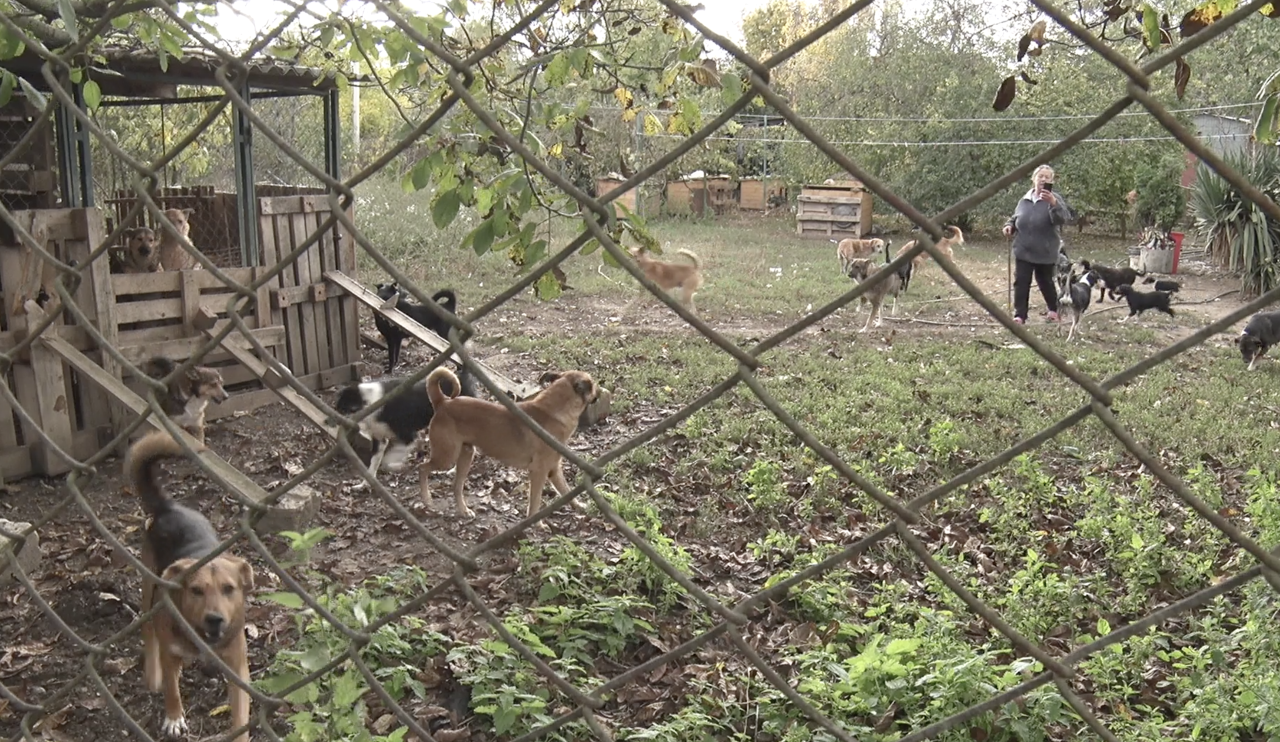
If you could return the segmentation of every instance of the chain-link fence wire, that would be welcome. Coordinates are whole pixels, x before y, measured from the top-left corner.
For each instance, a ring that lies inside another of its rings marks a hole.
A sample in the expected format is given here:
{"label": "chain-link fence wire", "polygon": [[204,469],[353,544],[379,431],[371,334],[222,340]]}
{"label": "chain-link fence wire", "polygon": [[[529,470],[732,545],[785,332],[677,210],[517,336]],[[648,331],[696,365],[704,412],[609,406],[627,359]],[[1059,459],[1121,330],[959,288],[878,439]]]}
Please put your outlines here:
{"label": "chain-link fence wire", "polygon": [[[741,630],[773,599],[858,557],[874,545],[895,536],[961,601],[1025,655],[1040,661],[1044,671],[971,707],[904,736],[902,740],[927,740],[1051,683],[1094,735],[1116,739],[1077,692],[1077,668],[1085,658],[1263,576],[1279,588],[1280,560],[1202,500],[1131,434],[1111,410],[1112,390],[1193,347],[1280,297],[1278,288],[1109,378],[1097,379],[1081,371],[1008,316],[934,246],[941,225],[1029,175],[1034,168],[1066,152],[1134,103],[1146,109],[1165,129],[1272,217],[1280,220],[1280,209],[1208,150],[1148,92],[1150,76],[1172,64],[1177,57],[1210,42],[1268,2],[1251,1],[1174,48],[1137,65],[1097,39],[1052,4],[1034,0],[1035,5],[1078,40],[1106,58],[1127,78],[1124,94],[1107,109],[1069,135],[932,218],[922,213],[816,132],[769,84],[770,71],[872,4],[858,0],[769,60],[757,60],[699,22],[685,5],[669,0],[662,4],[749,68],[749,89],[721,114],[611,191],[594,198],[529,149],[474,97],[472,69],[541,17],[556,10],[560,0],[545,0],[507,31],[467,58],[458,58],[418,30],[389,2],[370,0],[391,23],[448,68],[449,95],[398,145],[343,182],[332,179],[240,97],[230,79],[301,11],[301,6],[241,57],[232,56],[167,5],[155,6],[221,60],[216,77],[226,97],[162,156],[148,160],[122,149],[89,115],[75,114],[101,146],[124,166],[137,197],[126,218],[163,219],[160,202],[148,195],[162,173],[234,105],[303,173],[331,190],[332,213],[314,234],[248,285],[236,282],[205,258],[203,267],[235,290],[228,302],[229,320],[175,374],[196,363],[235,333],[263,359],[273,358],[245,322],[260,287],[284,270],[338,221],[369,256],[426,306],[435,305],[357,229],[344,209],[354,198],[352,189],[377,173],[451,111],[463,105],[507,147],[590,212],[585,231],[493,299],[462,318],[451,318],[450,347],[493,397],[578,468],[577,486],[499,535],[465,550],[450,547],[414,516],[365,468],[348,440],[340,435],[322,457],[259,500],[183,446],[206,474],[247,506],[238,529],[196,567],[233,548],[252,550],[308,607],[348,638],[347,651],[271,696],[241,682],[224,662],[212,655],[227,681],[241,685],[254,701],[253,728],[275,740],[267,720],[282,698],[350,661],[397,720],[423,740],[434,737],[387,692],[360,654],[373,633],[454,589],[481,615],[489,627],[566,697],[572,708],[521,739],[534,739],[578,719],[601,741],[611,737],[596,715],[608,694],[713,642],[726,642],[815,725],[841,741],[854,739],[839,723],[815,707],[754,649]],[[1088,400],[1052,425],[905,503],[867,480],[794,418],[756,376],[762,357],[856,299],[920,251],[927,252],[964,291],[1021,342],[1079,387]],[[1055,656],[1014,629],[934,558],[915,534],[921,509],[1041,445],[1092,416],[1184,503],[1260,563],[1062,656]],[[759,95],[833,163],[862,181],[878,198],[923,228],[917,247],[893,260],[887,269],[751,348],[740,348],[660,290],[627,257],[610,235],[611,200],[659,172],[717,131]],[[661,435],[737,387],[745,387],[803,443],[884,509],[884,526],[821,561],[732,605],[705,592],[629,525],[599,489],[607,465]],[[594,239],[634,277],[717,349],[735,358],[737,370],[675,413],[590,461],[542,430],[496,386],[463,343],[475,334],[474,325]],[[715,623],[710,629],[588,691],[577,688],[510,631],[477,594],[468,580],[482,555],[514,539],[573,500],[585,496],[655,566],[691,594]],[[270,506],[340,455],[356,468],[372,493],[454,566],[452,574],[391,613],[363,627],[344,624],[274,558],[252,528]],[[11,552],[6,563],[29,598],[85,656],[79,674],[42,698],[26,698],[7,685],[0,685],[0,696],[23,717],[21,734],[32,739],[32,726],[83,687],[97,688],[122,724],[142,740],[153,736],[112,696],[99,665],[115,644],[134,640],[143,622],[162,609],[180,616],[166,591],[154,608],[98,644],[82,638],[53,610]],[[146,422],[138,416],[95,455],[79,461],[40,430],[43,446],[69,466],[65,497],[27,532],[78,510],[89,520],[95,533],[145,574],[145,567],[101,520],[84,492],[101,465]],[[59,262],[26,232],[6,205],[0,215],[26,247],[57,266],[56,299],[111,360],[133,374],[139,370],[99,333],[71,297],[87,269],[123,231],[122,221],[82,265]],[[56,100],[71,106],[72,96],[57,83],[72,56],[106,25],[83,33],[77,47],[59,56],[49,52],[6,17],[0,23],[46,60],[42,73]],[[395,397],[386,397],[352,418],[342,418],[278,362],[267,360],[288,386],[350,429]],[[32,325],[26,338],[0,356],[7,370],[53,323],[52,311]],[[178,428],[159,408],[160,381],[149,387],[147,414],[176,436]],[[0,390],[5,402],[27,423],[33,422],[7,382]],[[416,384],[444,361],[443,354],[407,379]],[[185,636],[207,653],[203,639],[180,619]]]}

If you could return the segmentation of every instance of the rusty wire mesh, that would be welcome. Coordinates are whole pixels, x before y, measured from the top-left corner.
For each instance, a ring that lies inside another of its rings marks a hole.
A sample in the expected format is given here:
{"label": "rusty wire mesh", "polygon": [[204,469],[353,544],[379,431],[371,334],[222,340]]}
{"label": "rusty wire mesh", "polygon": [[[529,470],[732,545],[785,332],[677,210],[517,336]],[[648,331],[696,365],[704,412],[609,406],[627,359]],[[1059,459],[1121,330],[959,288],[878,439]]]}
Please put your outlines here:
{"label": "rusty wire mesh", "polygon": [[[819,728],[842,741],[854,739],[839,723],[816,709],[753,649],[740,631],[768,602],[853,559],[881,541],[896,537],[967,606],[1023,653],[1041,662],[1045,671],[985,701],[902,737],[902,741],[927,740],[1050,683],[1099,738],[1116,739],[1072,687],[1078,665],[1093,654],[1280,568],[1280,560],[1203,501],[1127,430],[1111,409],[1112,391],[1280,298],[1278,288],[1109,378],[1098,379],[1082,372],[1013,320],[933,246],[942,225],[1084,140],[1129,106],[1142,106],[1188,149],[1278,220],[1280,209],[1206,148],[1147,92],[1149,77],[1189,51],[1210,42],[1268,2],[1253,0],[1176,47],[1137,65],[1115,52],[1046,0],[1033,0],[1040,10],[1128,77],[1123,95],[1084,126],[941,213],[926,215],[893,193],[845,153],[823,140],[768,84],[773,69],[871,5],[871,0],[858,0],[788,48],[763,61],[751,57],[726,38],[701,24],[684,5],[668,0],[663,5],[750,69],[750,88],[716,118],[609,193],[594,198],[567,180],[478,102],[471,89],[473,68],[545,13],[555,12],[559,0],[545,0],[502,36],[468,58],[458,58],[426,37],[398,13],[395,4],[371,0],[397,28],[447,66],[451,95],[399,145],[344,181],[335,180],[243,101],[230,81],[248,57],[267,45],[267,36],[241,58],[230,55],[162,2],[155,5],[222,60],[218,76],[225,100],[165,154],[146,162],[120,148],[88,117],[78,113],[100,146],[125,169],[135,186],[151,179],[217,120],[221,108],[240,107],[296,172],[328,187],[334,210],[319,232],[341,222],[368,255],[424,303],[429,299],[352,224],[345,210],[355,197],[352,189],[384,167],[454,107],[464,106],[532,168],[577,200],[589,214],[587,229],[500,294],[455,323],[452,348],[495,398],[530,423],[474,362],[462,343],[473,334],[475,324],[595,238],[637,280],[713,345],[736,360],[738,370],[666,419],[590,461],[538,430],[581,474],[576,486],[506,532],[462,552],[448,547],[368,474],[347,439],[339,438],[326,454],[257,503],[211,468],[204,472],[249,506],[240,528],[222,547],[252,548],[311,609],[336,625],[340,622],[279,564],[252,530],[262,511],[335,457],[344,455],[361,473],[374,495],[408,521],[416,533],[455,564],[452,576],[367,627],[339,626],[350,641],[348,650],[295,685],[310,683],[350,659],[400,722],[422,739],[434,739],[425,727],[387,694],[358,654],[373,632],[454,588],[467,599],[496,633],[571,701],[572,709],[523,739],[533,739],[580,718],[601,741],[611,738],[595,717],[605,696],[659,667],[714,642],[728,643]],[[628,258],[610,235],[611,200],[656,174],[725,125],[759,95],[838,166],[855,176],[875,195],[924,229],[918,247],[891,262],[895,268],[925,250],[964,291],[1012,334],[1079,387],[1086,401],[1055,423],[946,482],[907,501],[898,500],[863,477],[813,435],[761,384],[755,372],[765,355],[861,296],[874,282],[859,285],[749,349],[739,347],[661,291]],[[920,510],[1089,418],[1094,417],[1185,504],[1260,563],[1063,656],[1055,656],[1018,632],[935,560],[913,530]],[[733,605],[716,600],[650,545],[597,490],[607,465],[673,428],[739,385],[745,387],[807,446],[884,508],[884,526],[826,559]],[[516,637],[482,601],[468,581],[480,556],[515,538],[574,499],[586,496],[630,542],[698,601],[714,620],[714,627],[589,691],[576,688]],[[8,562],[22,588],[85,653],[84,667],[77,677],[43,699],[26,699],[2,685],[0,695],[23,716],[23,735],[30,738],[32,725],[80,687],[95,687],[110,697],[97,665],[110,644],[134,637],[146,614],[101,645],[77,637],[43,599],[14,557]],[[116,448],[145,423],[139,417],[95,456],[79,461],[44,439],[71,466],[65,499],[31,530],[77,507],[93,522],[97,535],[124,553],[119,537],[99,521],[83,489]],[[235,288],[229,305],[231,321],[187,362],[195,364],[227,336],[238,332],[264,359],[270,356],[241,320],[256,300],[256,290],[310,246],[305,242],[248,286],[229,280],[212,262],[203,266]],[[123,367],[136,371],[77,310],[71,292],[89,266],[60,263],[23,231],[6,205],[0,216],[29,248],[59,267],[58,295],[81,327]],[[292,687],[272,696],[249,686],[255,710],[251,726],[276,739],[265,720]],[[6,370],[49,326],[50,318],[0,357]],[[130,216],[161,220],[160,206],[137,187],[138,201]],[[113,701],[109,709],[139,738],[150,739],[146,726]],[[284,380],[300,395],[329,413],[332,408],[280,366]],[[54,82],[65,60],[28,41],[46,59],[45,78]],[[18,415],[26,415],[7,383],[0,392]],[[440,356],[409,378],[418,382],[445,360]],[[172,431],[154,396],[149,394],[150,410]],[[54,99],[71,105],[71,94],[54,84]],[[103,259],[107,244],[96,247],[91,259]],[[10,20],[0,19],[11,33],[23,34]],[[172,605],[167,597],[153,612]]]}

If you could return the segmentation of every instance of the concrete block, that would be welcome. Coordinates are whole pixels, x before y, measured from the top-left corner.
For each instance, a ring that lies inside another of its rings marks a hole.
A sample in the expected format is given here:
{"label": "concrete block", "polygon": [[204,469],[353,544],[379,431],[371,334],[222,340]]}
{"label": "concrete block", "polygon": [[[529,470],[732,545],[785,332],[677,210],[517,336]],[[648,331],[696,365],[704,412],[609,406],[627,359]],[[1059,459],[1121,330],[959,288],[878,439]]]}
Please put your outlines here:
{"label": "concrete block", "polygon": [[[38,534],[33,532],[27,536],[17,554],[17,560],[23,571],[30,575],[39,565],[42,557],[42,553],[39,546]],[[7,536],[0,534],[0,586],[16,580],[6,553],[14,549],[18,541]],[[10,521],[5,519],[0,519],[0,530],[11,533],[21,534],[31,527],[31,523]]]}
{"label": "concrete block", "polygon": [[279,499],[257,523],[256,530],[260,533],[275,533],[288,530],[303,532],[318,513],[321,499],[320,493],[306,484],[299,484]]}

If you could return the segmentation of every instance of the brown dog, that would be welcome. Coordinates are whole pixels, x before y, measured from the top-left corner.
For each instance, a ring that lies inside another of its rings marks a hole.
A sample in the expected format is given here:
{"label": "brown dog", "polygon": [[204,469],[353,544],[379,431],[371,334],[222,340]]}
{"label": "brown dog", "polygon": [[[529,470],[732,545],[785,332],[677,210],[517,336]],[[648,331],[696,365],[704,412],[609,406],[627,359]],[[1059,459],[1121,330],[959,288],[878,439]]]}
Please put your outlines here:
{"label": "brown dog", "polygon": [[125,229],[126,247],[122,261],[125,273],[135,274],[161,271],[160,258],[154,231],[145,227]]}
{"label": "brown dog", "polygon": [[870,258],[882,251],[887,251],[891,245],[891,241],[876,238],[864,239],[856,239],[848,238],[838,241],[836,254],[841,267],[841,271],[844,275],[848,275],[850,266],[853,260],[864,258]]}
{"label": "brown dog", "polygon": [[[223,380],[219,371],[209,367],[197,366],[190,369],[184,374],[170,381],[167,395],[161,399],[162,410],[177,424],[201,442],[205,443],[205,411],[210,400],[221,404],[230,398],[223,386]],[[168,377],[179,365],[165,356],[155,356],[143,364],[141,368],[149,376],[157,380]]]}
{"label": "brown dog", "polygon": [[[172,594],[172,600],[183,620],[247,684],[250,678],[244,625],[247,594],[254,587],[254,574],[249,562],[225,553],[193,571],[187,570],[217,547],[220,540],[208,519],[194,510],[173,502],[158,485],[158,460],[182,455],[180,444],[162,430],[143,437],[129,449],[125,472],[151,521],[145,532],[141,558],[147,568],[169,582],[179,582],[183,587]],[[188,731],[179,685],[183,663],[200,655],[199,647],[188,639],[176,617],[168,609],[157,612],[142,628],[144,647],[144,680],[152,692],[163,692],[165,709],[161,732],[173,738]],[[249,719],[250,697],[242,688],[229,681],[228,700],[233,728],[245,725]],[[155,600],[156,583],[143,574],[141,611],[149,611]],[[239,735],[236,742],[249,742],[248,732]]]}
{"label": "brown dog", "polygon": [[[198,269],[202,267],[193,255],[184,248],[180,239],[166,228],[160,227],[161,236],[159,249],[160,253],[160,261],[165,271],[172,271],[188,269]],[[163,213],[176,228],[183,238],[189,241],[190,225],[189,216],[194,213],[194,209],[186,208],[182,209],[166,209]]]}
{"label": "brown dog", "polygon": [[678,287],[682,289],[682,301],[691,311],[695,312],[694,295],[701,287],[703,283],[700,260],[691,250],[679,249],[676,253],[685,255],[692,260],[692,264],[659,261],[650,258],[644,249],[633,249],[630,253],[647,277],[664,290],[670,291]]}
{"label": "brown dog", "polygon": [[[938,250],[950,260],[954,259],[953,247],[964,243],[964,236],[962,230],[956,226],[944,227],[944,238],[935,243]],[[929,258],[929,253],[923,251],[912,259],[913,270],[919,270]],[[910,240],[896,253],[898,257],[915,246],[918,240]]]}
{"label": "brown dog", "polygon": [[[427,377],[427,390],[434,413],[428,428],[431,456],[420,468],[420,494],[426,506],[431,507],[432,499],[429,487],[429,473],[457,467],[454,484],[455,511],[459,516],[471,517],[472,513],[465,502],[464,489],[476,448],[506,465],[526,470],[529,475],[528,515],[532,515],[542,508],[542,491],[548,478],[561,495],[571,490],[563,474],[561,454],[547,444],[503,406],[494,402],[456,395],[461,384],[451,370],[441,366]],[[591,376],[581,370],[543,376],[551,384],[530,399],[517,403],[520,408],[558,441],[565,443],[576,431],[581,413],[599,394],[598,386]],[[440,386],[445,378],[451,383],[452,395],[445,395]]]}

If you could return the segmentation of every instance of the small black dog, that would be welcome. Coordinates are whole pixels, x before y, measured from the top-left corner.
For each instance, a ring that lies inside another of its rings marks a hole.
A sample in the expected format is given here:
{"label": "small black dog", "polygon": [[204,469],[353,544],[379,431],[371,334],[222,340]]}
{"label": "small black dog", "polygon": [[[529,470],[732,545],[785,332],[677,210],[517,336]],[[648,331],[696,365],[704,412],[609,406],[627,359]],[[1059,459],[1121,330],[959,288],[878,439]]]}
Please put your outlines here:
{"label": "small black dog", "polygon": [[[428,395],[425,381],[419,381],[413,387],[390,400],[374,413],[361,421],[361,428],[377,443],[378,449],[370,466],[372,474],[376,477],[385,458],[388,470],[397,471],[402,468],[420,433],[427,428],[435,412]],[[349,385],[341,390],[333,406],[339,413],[350,416],[390,394],[403,382],[399,379],[385,379]],[[464,366],[459,373],[460,393],[465,396],[476,397],[474,380]],[[443,390],[450,394],[453,388],[449,386]]]}
{"label": "small black dog", "polygon": [[1125,299],[1130,309],[1129,315],[1122,319],[1122,322],[1139,315],[1143,312],[1149,310],[1157,310],[1172,317],[1176,314],[1170,306],[1171,294],[1157,291],[1153,292],[1141,292],[1134,289],[1132,285],[1122,284],[1115,288],[1115,294]]}
{"label": "small black dog", "polygon": [[[395,308],[407,315],[420,324],[443,338],[447,338],[450,325],[445,319],[437,317],[427,306],[412,303],[407,294],[396,283],[378,284],[376,293],[386,304],[395,298]],[[379,312],[374,312],[375,324],[387,344],[388,356],[386,373],[391,373],[398,362],[402,343],[409,335]],[[456,314],[457,299],[454,290],[444,289],[433,295],[432,300],[439,304],[441,308],[451,314]]]}
{"label": "small black dog", "polygon": [[1143,282],[1145,284],[1154,284],[1154,290],[1171,294],[1180,291],[1180,283],[1170,279],[1157,279],[1152,276],[1148,276]]}
{"label": "small black dog", "polygon": [[1280,311],[1260,312],[1251,317],[1241,334],[1236,341],[1243,359],[1248,365],[1248,370],[1253,370],[1257,360],[1263,356],[1272,346],[1280,342]]}
{"label": "small black dog", "polygon": [[1119,291],[1120,286],[1132,286],[1136,279],[1146,275],[1129,267],[1115,268],[1104,266],[1093,265],[1087,260],[1080,260],[1080,264],[1085,271],[1095,271],[1100,279],[1099,288],[1099,302],[1103,301],[1105,294],[1110,293],[1113,300],[1122,295]]}

